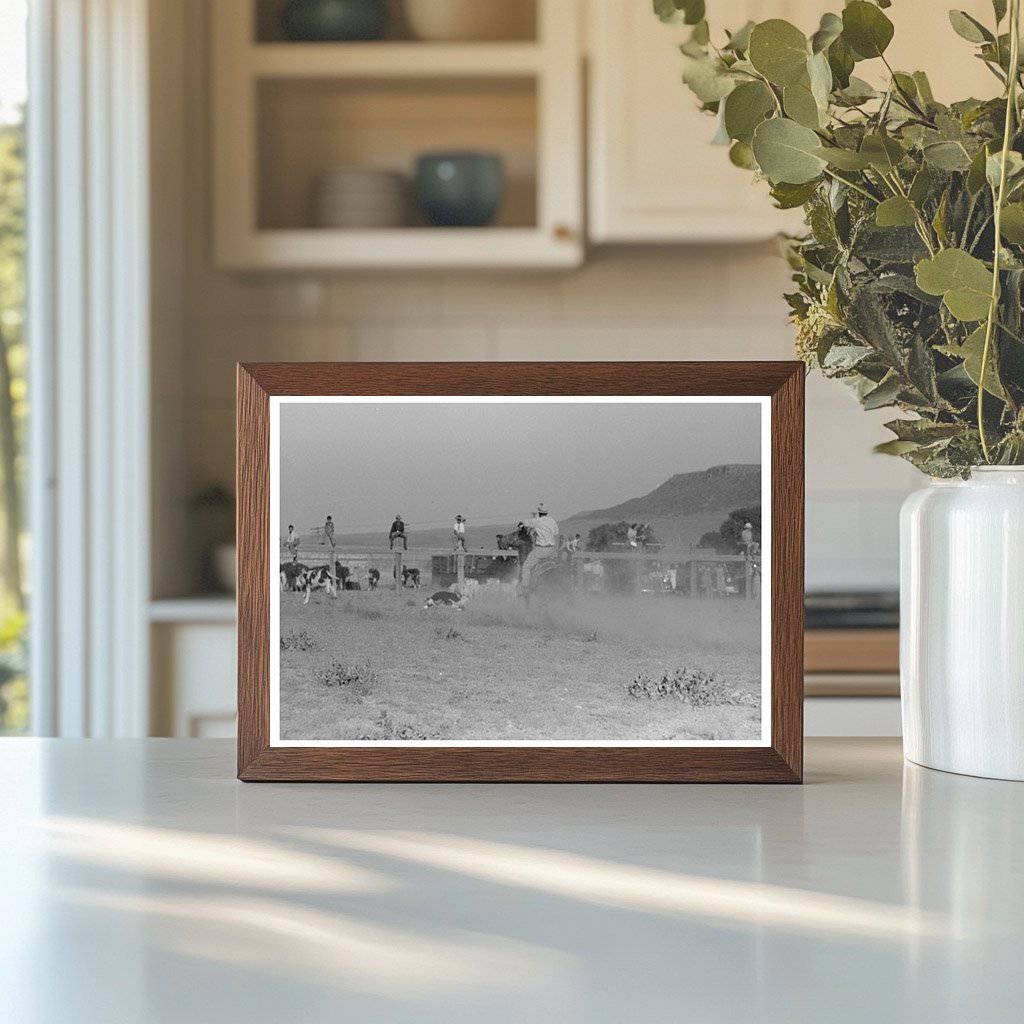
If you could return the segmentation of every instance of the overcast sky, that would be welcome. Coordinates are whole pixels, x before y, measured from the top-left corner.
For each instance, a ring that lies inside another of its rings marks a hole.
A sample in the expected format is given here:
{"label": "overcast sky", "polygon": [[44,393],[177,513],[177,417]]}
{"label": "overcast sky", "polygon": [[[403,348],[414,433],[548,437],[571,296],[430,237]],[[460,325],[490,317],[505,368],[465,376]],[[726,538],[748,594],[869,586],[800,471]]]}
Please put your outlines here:
{"label": "overcast sky", "polygon": [[340,534],[386,528],[398,512],[411,528],[445,526],[460,512],[474,524],[510,524],[529,515],[539,500],[559,519],[582,510],[605,508],[648,492],[676,473],[695,471],[723,463],[760,463],[760,406],[755,404],[613,403],[522,404],[518,403],[386,403],[280,404],[281,526],[293,523],[301,530],[321,524],[330,512]]}

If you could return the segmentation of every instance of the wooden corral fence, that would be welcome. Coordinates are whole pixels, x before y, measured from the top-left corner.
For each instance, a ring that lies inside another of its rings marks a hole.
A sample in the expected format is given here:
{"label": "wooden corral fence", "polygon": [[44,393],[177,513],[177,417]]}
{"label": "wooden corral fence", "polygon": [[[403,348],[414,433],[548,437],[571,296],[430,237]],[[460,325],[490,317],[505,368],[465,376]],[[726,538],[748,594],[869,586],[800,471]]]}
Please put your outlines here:
{"label": "wooden corral fence", "polygon": [[[514,549],[475,549],[454,551],[451,547],[386,548],[382,547],[340,546],[332,549],[325,543],[314,549],[300,548],[297,554],[297,560],[307,565],[327,564],[333,577],[336,563],[355,560],[391,564],[393,578],[397,581],[402,580],[402,571],[407,563],[419,563],[420,569],[437,556],[446,556],[454,560],[456,578],[460,584],[465,582],[467,559],[490,558],[518,561],[518,552]],[[282,545],[281,564],[291,560],[291,553]]]}
{"label": "wooden corral fence", "polygon": [[[714,587],[703,590],[700,585],[701,568],[715,573],[718,567],[743,566],[744,581],[743,598],[754,599],[759,595],[754,582],[760,571],[760,562],[743,555],[723,555],[703,549],[683,550],[662,547],[656,552],[640,550],[600,551],[579,551],[574,557],[580,569],[586,563],[627,563],[634,567],[634,583],[639,590],[644,566],[670,566],[687,575],[690,595],[696,597],[727,596]],[[332,550],[327,544],[321,544],[314,548],[299,548],[297,560],[307,565],[327,564],[333,575],[336,562],[354,561],[389,566],[396,581],[401,581],[403,567],[412,562],[420,568],[431,568],[435,559],[444,555],[449,566],[454,566],[454,575],[459,585],[465,582],[468,564],[472,567],[477,558],[499,559],[506,563],[518,561],[518,552],[514,549],[485,548],[453,551],[451,547],[398,548],[350,546],[339,546]],[[282,545],[281,564],[291,560],[291,552]]]}

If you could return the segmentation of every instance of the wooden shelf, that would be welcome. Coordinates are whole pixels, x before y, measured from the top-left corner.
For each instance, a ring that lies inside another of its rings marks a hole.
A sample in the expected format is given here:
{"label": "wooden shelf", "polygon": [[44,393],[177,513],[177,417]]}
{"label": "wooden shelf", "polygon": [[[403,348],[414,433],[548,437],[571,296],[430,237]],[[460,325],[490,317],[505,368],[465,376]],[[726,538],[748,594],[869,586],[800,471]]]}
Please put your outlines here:
{"label": "wooden shelf", "polygon": [[579,255],[573,237],[567,237],[561,246],[530,228],[492,228],[458,229],[412,227],[392,230],[331,230],[327,229],[263,230],[255,232],[235,245],[223,245],[220,253],[222,265],[235,268],[270,269],[284,265],[298,269],[322,269],[340,266],[407,268],[451,267],[486,268],[512,264],[523,267],[570,267],[578,265]]}
{"label": "wooden shelf", "polygon": [[290,78],[434,78],[535,76],[543,70],[545,51],[535,43],[463,43],[384,42],[380,43],[274,43],[254,44],[243,52],[244,69],[255,78],[285,77]]}

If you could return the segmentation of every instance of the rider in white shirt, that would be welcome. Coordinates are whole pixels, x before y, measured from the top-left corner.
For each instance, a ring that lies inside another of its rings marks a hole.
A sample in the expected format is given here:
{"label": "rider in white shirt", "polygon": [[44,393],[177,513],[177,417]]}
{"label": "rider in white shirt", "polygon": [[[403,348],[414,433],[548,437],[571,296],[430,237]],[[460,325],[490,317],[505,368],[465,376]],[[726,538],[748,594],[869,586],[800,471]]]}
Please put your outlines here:
{"label": "rider in white shirt", "polygon": [[534,541],[534,546],[524,561],[521,568],[521,584],[523,591],[527,589],[532,570],[541,559],[548,558],[555,554],[559,533],[559,526],[554,517],[549,515],[544,504],[540,503],[537,508],[537,513],[527,524]]}

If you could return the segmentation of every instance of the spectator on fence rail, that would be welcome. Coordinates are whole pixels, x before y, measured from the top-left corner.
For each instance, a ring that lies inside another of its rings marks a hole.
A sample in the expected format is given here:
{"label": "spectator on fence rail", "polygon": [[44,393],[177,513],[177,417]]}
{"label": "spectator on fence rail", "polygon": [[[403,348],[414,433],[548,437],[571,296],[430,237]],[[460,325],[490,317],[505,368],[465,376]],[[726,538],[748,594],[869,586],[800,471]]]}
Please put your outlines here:
{"label": "spectator on fence rail", "polygon": [[453,550],[457,550],[466,551],[466,519],[461,515],[456,515],[453,530]]}
{"label": "spectator on fence rail", "polygon": [[559,527],[557,521],[549,515],[544,504],[539,503],[535,517],[528,524],[533,544],[533,548],[522,563],[521,572],[521,586],[524,591],[528,588],[530,576],[533,569],[540,560],[551,556],[556,551],[559,533]]}
{"label": "spectator on fence rail", "polygon": [[299,546],[299,537],[294,526],[290,524],[288,527],[288,532],[285,544],[286,548],[291,555],[293,562],[297,561],[297,557]]}
{"label": "spectator on fence rail", "polygon": [[404,550],[408,550],[407,537],[405,531],[405,525],[400,514],[395,517],[390,529],[389,534],[389,546],[392,551],[394,549],[396,540],[400,540]]}
{"label": "spectator on fence rail", "polygon": [[746,522],[741,533],[741,543],[747,553],[749,553],[751,546],[754,542],[753,528],[751,522]]}
{"label": "spectator on fence rail", "polygon": [[636,523],[632,523],[627,530],[627,540],[628,546],[632,549],[636,549],[638,545],[638,532]]}
{"label": "spectator on fence rail", "polygon": [[335,538],[335,527],[331,515],[327,515],[324,530],[324,535],[328,543],[330,544],[332,551],[336,549]]}

